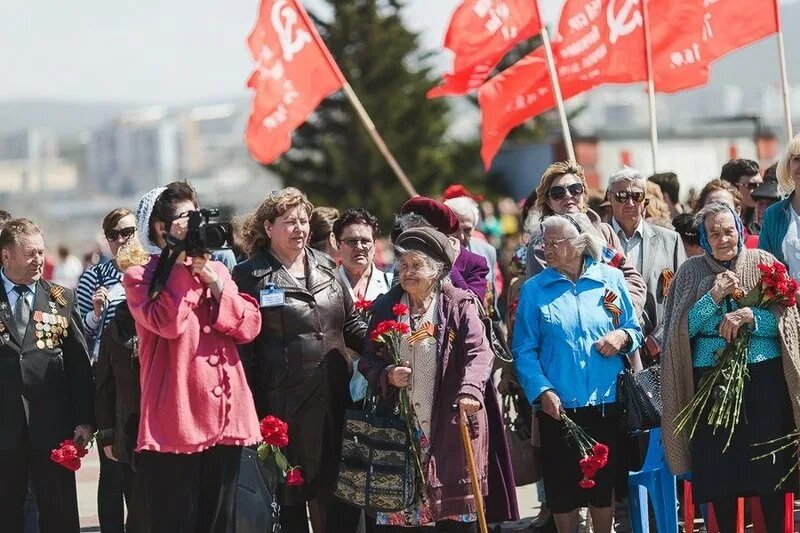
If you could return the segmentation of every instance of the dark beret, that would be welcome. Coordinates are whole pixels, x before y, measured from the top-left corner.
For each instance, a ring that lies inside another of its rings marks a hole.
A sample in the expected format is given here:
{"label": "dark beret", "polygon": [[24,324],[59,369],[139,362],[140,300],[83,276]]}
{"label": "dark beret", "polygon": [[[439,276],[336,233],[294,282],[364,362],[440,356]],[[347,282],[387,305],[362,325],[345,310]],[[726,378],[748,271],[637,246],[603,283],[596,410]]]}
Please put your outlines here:
{"label": "dark beret", "polygon": [[452,266],[456,258],[456,250],[446,235],[432,228],[412,228],[403,232],[397,239],[395,243],[395,247],[407,251],[417,251],[445,264],[448,271]]}
{"label": "dark beret", "polygon": [[451,235],[457,231],[459,227],[459,220],[453,211],[448,207],[442,203],[427,197],[421,196],[416,196],[407,201],[401,208],[401,214],[415,213],[423,217],[433,226],[438,230],[446,235]]}

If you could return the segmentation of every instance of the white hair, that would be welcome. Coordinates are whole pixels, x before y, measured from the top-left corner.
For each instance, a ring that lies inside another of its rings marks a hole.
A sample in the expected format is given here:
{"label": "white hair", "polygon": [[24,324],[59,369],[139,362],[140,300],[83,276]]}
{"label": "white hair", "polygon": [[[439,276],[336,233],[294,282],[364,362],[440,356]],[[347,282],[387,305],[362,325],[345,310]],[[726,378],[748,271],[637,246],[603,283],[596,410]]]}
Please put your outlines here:
{"label": "white hair", "polygon": [[472,219],[475,226],[478,226],[480,222],[480,211],[477,203],[471,198],[464,196],[460,197],[452,198],[443,202],[444,205],[448,207],[459,217]]}
{"label": "white hair", "polygon": [[736,220],[736,216],[733,209],[729,204],[721,202],[713,202],[705,205],[695,216],[695,227],[703,226],[704,228],[705,221],[710,215],[725,214],[730,214],[735,224]]}
{"label": "white hair", "polygon": [[544,219],[542,223],[542,236],[549,229],[560,229],[565,238],[569,239],[570,244],[574,247],[582,254],[598,261],[602,256],[602,251],[605,244],[596,234],[592,224],[588,217],[584,213],[579,214],[559,215],[551,215]]}
{"label": "white hair", "polygon": [[427,254],[417,250],[408,250],[401,247],[395,246],[396,264],[399,271],[400,261],[404,255],[413,256],[421,258],[426,266],[418,273],[424,278],[433,280],[436,282],[441,282],[450,274],[444,262],[435,259]]}
{"label": "white hair", "polygon": [[644,191],[647,182],[638,170],[627,166],[624,166],[610,175],[608,183],[608,190],[618,183],[627,182],[641,186]]}

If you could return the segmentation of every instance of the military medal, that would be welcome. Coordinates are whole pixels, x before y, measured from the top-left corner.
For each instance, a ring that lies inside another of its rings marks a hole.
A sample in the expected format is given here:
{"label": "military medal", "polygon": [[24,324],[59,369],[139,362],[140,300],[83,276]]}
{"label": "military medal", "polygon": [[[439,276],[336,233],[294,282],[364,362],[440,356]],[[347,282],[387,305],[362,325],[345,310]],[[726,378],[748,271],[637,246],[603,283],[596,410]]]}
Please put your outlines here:
{"label": "military medal", "polygon": [[0,321],[0,334],[1,334],[6,331],[6,327],[4,323]]}
{"label": "military medal", "polygon": [[44,341],[40,339],[36,343],[36,345],[38,349],[44,349],[45,347],[45,341]]}
{"label": "military medal", "polygon": [[51,285],[49,292],[50,296],[62,307],[66,307],[67,301],[64,295],[64,288],[58,285]]}

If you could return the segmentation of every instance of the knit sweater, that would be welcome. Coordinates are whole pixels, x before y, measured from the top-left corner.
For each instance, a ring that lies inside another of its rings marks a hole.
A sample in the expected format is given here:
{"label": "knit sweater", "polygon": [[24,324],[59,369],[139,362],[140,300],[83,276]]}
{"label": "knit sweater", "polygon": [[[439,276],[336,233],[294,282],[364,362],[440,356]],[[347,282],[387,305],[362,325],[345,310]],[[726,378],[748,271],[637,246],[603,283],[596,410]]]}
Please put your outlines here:
{"label": "knit sweater", "polygon": [[[690,402],[694,395],[693,362],[688,325],[688,316],[690,308],[711,289],[717,274],[726,271],[724,267],[705,254],[687,260],[679,270],[670,288],[665,309],[665,329],[667,333],[662,360],[662,437],[667,460],[671,470],[676,475],[686,473],[691,469],[690,444],[686,433],[675,434],[675,419],[680,411]],[[787,308],[776,305],[773,310],[778,320],[778,328],[781,341],[781,355],[784,374],[797,427],[800,427],[800,315],[797,307]],[[739,279],[745,294],[762,280],[757,264],[775,262],[774,256],[761,250],[743,249],[731,267]]]}

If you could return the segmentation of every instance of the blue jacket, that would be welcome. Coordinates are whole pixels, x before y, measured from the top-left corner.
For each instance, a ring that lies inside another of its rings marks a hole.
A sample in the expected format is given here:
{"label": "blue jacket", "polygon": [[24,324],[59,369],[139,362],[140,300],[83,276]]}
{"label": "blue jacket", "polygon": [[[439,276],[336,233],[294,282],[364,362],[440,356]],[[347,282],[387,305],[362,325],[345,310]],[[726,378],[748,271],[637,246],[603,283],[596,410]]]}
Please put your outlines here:
{"label": "blue jacket", "polygon": [[553,389],[566,409],[613,402],[616,400],[616,380],[623,367],[621,356],[603,357],[593,345],[596,341],[615,329],[610,312],[602,304],[607,289],[617,295],[615,303],[621,310],[620,325],[630,336],[633,342],[630,351],[638,349],[642,342],[642,334],[621,270],[587,258],[584,272],[576,283],[549,267],[525,283],[520,295],[513,338],[513,352],[516,371],[528,399],[533,404],[545,390]]}
{"label": "blue jacket", "polygon": [[764,250],[770,253],[780,261],[785,264],[785,259],[783,255],[783,241],[788,230],[789,224],[791,220],[791,203],[795,193],[794,191],[789,197],[771,206],[765,211],[759,235],[759,248]]}

